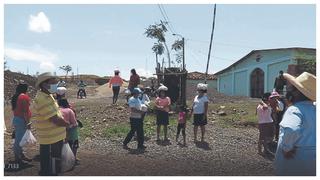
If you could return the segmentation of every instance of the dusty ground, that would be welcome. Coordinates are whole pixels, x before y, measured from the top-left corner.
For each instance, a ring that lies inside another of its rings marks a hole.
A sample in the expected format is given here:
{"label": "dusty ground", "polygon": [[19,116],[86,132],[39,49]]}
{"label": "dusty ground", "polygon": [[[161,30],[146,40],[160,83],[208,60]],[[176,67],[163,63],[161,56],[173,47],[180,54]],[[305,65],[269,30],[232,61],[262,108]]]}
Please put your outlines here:
{"label": "dusty ground", "polygon": [[[111,93],[102,93],[101,88],[97,90],[93,87],[89,87],[88,92],[88,99],[74,99],[74,91],[70,91],[70,101],[76,105],[78,117],[85,123],[85,127],[81,131],[81,139],[79,152],[80,164],[73,170],[62,175],[99,176],[146,175],[153,176],[162,175],[185,176],[183,175],[206,176],[269,176],[273,174],[272,163],[272,158],[264,157],[257,154],[257,148],[258,129],[252,126],[226,126],[220,123],[220,116],[210,115],[209,121],[206,127],[206,143],[193,143],[192,123],[188,120],[187,127],[187,147],[183,147],[174,140],[176,129],[175,125],[169,126],[169,134],[170,142],[166,142],[156,143],[154,133],[146,135],[146,140],[145,144],[147,148],[144,152],[135,150],[137,142],[133,141],[129,144],[130,150],[123,149],[121,143],[125,136],[120,136],[107,137],[103,135],[105,130],[116,124],[128,123],[128,112],[126,108],[124,99],[120,100],[119,105],[115,106],[110,106],[111,98]],[[35,158],[30,167],[26,167],[18,170],[5,169],[5,176],[22,176],[37,175],[39,167],[39,161],[37,160],[38,150],[38,146],[25,149],[28,155]],[[5,135],[4,160],[7,165],[13,158],[13,154],[11,151],[11,145],[12,141],[9,135]],[[5,117],[9,134],[11,129],[9,124],[10,118],[9,110],[6,110]],[[243,102],[239,102],[240,106],[244,106]],[[109,90],[103,89],[103,92],[108,92]],[[253,101],[248,103],[254,104],[257,102]],[[173,119],[169,124],[174,124]],[[238,102],[232,102],[234,105]]]}

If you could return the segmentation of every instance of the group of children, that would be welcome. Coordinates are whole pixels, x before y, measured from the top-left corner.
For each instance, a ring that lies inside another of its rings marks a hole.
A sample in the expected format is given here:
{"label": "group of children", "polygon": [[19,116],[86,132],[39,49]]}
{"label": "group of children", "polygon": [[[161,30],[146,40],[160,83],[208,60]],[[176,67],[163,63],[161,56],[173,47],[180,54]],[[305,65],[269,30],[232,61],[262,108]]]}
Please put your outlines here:
{"label": "group of children", "polygon": [[[130,121],[131,129],[123,142],[123,148],[128,149],[127,145],[131,140],[135,132],[137,132],[138,149],[142,149],[147,148],[142,144],[144,143],[143,120],[149,105],[150,101],[148,97],[148,104],[141,100],[145,96],[139,88],[134,88],[131,93],[132,93],[132,97],[128,100],[128,104],[130,109]],[[207,118],[208,104],[209,100],[206,94],[207,90],[207,85],[201,83],[197,85],[197,89],[198,95],[194,99],[191,110],[190,115],[194,114],[193,115],[194,135],[194,141],[197,142],[197,132],[200,125],[201,131],[201,141],[204,142],[205,130],[205,126],[207,123]],[[167,95],[168,88],[162,84],[158,89],[158,96],[155,100],[156,120],[157,129],[156,131],[157,137],[157,141],[161,141],[160,136],[161,126],[163,126],[164,137],[163,141],[169,141],[167,133],[169,122],[169,115],[171,100]],[[186,135],[185,131],[186,127],[186,121],[188,114],[187,108],[179,105],[178,110],[179,112],[177,122],[178,122],[177,129],[176,137],[176,141],[178,141],[181,131],[183,138],[183,145],[186,146]]]}
{"label": "group of children", "polygon": [[[258,117],[259,130],[258,151],[259,154],[272,154],[273,156],[273,152],[270,149],[270,143],[272,143],[274,138],[277,143],[279,136],[279,125],[283,115],[285,108],[285,103],[280,100],[280,96],[278,92],[274,91],[271,93],[267,93],[263,94],[262,99],[262,100],[258,105],[256,109],[256,113]],[[262,151],[262,145],[264,149],[263,153]]]}

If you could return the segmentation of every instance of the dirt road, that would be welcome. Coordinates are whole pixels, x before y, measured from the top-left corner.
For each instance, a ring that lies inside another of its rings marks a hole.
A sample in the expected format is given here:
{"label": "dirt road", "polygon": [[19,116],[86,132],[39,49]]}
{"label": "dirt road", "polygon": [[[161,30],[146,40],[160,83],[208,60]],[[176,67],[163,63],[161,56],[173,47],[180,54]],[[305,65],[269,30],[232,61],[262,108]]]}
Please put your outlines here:
{"label": "dirt road", "polygon": [[[187,125],[187,146],[183,147],[174,140],[176,129],[172,126],[169,131],[170,142],[166,142],[156,143],[154,135],[147,136],[145,144],[148,148],[144,151],[136,151],[136,140],[129,144],[130,150],[123,149],[121,143],[124,137],[114,138],[107,138],[99,136],[89,137],[80,142],[80,147],[78,155],[80,159],[80,165],[76,166],[73,171],[62,174],[68,176],[129,176],[144,175],[155,176],[160,175],[164,176],[168,175],[175,176],[248,176],[269,176],[273,174],[272,164],[273,160],[269,157],[263,157],[257,154],[257,146],[258,130],[253,127],[230,127],[226,128],[222,127],[214,121],[209,121],[206,127],[206,139],[204,143],[193,143],[193,127],[190,121]],[[30,166],[17,170],[9,169],[5,169],[5,176],[36,176],[39,170],[38,151],[38,145],[25,150],[27,154],[34,159]],[[103,97],[100,93],[99,98],[93,94],[90,98],[82,100],[70,99],[77,103],[84,101],[91,101],[97,106],[86,106],[86,108],[98,109],[98,107],[105,108],[111,102],[110,93]],[[6,165],[13,159],[13,154],[11,150],[11,141],[10,136],[5,135],[5,143],[4,160]],[[124,102],[123,98],[120,102]]]}

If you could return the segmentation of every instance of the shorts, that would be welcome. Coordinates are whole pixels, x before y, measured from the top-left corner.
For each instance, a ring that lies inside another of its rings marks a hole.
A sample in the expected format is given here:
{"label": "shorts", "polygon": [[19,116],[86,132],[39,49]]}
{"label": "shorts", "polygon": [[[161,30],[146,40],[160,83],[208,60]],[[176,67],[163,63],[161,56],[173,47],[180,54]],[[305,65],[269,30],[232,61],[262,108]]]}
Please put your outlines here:
{"label": "shorts", "polygon": [[204,114],[194,114],[194,118],[193,125],[196,126],[203,126],[207,124],[207,119],[204,119]]}
{"label": "shorts", "polygon": [[168,125],[169,123],[169,113],[167,112],[158,110],[157,112],[157,116],[156,123],[158,125]]}

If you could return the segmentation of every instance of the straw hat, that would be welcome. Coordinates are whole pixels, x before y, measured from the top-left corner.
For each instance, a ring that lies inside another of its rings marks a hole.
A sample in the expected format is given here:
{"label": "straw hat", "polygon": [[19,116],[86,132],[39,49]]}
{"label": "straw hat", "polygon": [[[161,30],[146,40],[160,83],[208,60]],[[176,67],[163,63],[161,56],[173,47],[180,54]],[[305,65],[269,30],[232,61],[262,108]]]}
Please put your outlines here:
{"label": "straw hat", "polygon": [[48,72],[44,73],[43,73],[39,75],[36,83],[36,88],[40,88],[39,85],[43,82],[49,79],[56,78],[52,73]]}
{"label": "straw hat", "polygon": [[286,73],[283,74],[284,78],[291,84],[297,88],[300,92],[313,101],[316,101],[316,76],[313,75],[307,72],[303,72],[300,76],[296,77]]}

